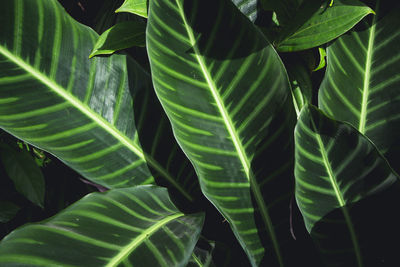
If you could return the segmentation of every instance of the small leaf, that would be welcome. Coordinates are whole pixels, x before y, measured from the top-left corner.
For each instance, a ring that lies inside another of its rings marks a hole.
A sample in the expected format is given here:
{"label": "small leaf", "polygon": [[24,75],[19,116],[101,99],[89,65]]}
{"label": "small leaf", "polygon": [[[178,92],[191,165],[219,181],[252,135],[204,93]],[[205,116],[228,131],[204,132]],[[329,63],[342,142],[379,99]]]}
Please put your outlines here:
{"label": "small leaf", "polygon": [[17,213],[20,209],[20,207],[13,203],[8,201],[0,201],[0,223],[5,223],[9,221],[13,218],[14,218]]}
{"label": "small leaf", "polygon": [[120,8],[119,8],[115,11],[116,13],[121,12],[127,12],[131,13],[147,18],[147,8],[148,10],[147,4],[147,0],[125,0],[125,1]]}
{"label": "small leaf", "polygon": [[104,32],[99,38],[96,43],[89,57],[90,58],[99,55],[108,55],[120,50],[128,48],[135,46],[145,47],[145,35],[146,25],[139,21],[126,21],[117,24],[112,27]]}
{"label": "small leaf", "polygon": [[0,156],[4,167],[8,175],[13,182],[17,191],[23,195],[32,202],[37,205],[43,208],[45,191],[45,184],[43,175],[40,169],[37,165],[34,159],[28,151],[22,150],[17,150],[9,146],[3,145],[0,148]]}
{"label": "small leaf", "polygon": [[278,51],[287,52],[303,50],[324,44],[343,34],[349,30],[363,18],[369,14],[374,13],[372,9],[357,0],[336,0],[333,6],[328,6],[329,2],[325,1],[321,6],[321,1],[316,0],[306,1],[304,5],[299,10],[297,14],[283,30],[281,35],[275,43]]}
{"label": "small leaf", "polygon": [[319,70],[325,67],[326,65],[326,51],[323,47],[319,47],[318,50],[319,54],[319,58],[320,58],[318,66],[313,70],[314,72]]}

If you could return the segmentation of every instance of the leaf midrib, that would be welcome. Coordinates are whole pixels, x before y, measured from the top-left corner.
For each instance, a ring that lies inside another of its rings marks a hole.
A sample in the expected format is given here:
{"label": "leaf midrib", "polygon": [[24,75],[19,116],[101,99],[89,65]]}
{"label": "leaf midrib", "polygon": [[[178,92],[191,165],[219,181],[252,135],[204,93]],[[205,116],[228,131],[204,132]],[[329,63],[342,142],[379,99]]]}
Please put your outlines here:
{"label": "leaf midrib", "polygon": [[163,219],[159,221],[152,226],[147,229],[142,233],[134,239],[127,245],[115,256],[114,256],[111,260],[105,267],[112,267],[117,266],[123,261],[131,254],[134,249],[147,239],[155,232],[165,225],[171,221],[183,216],[185,215],[182,213],[175,213],[177,214],[170,215]]}
{"label": "leaf midrib", "polygon": [[129,139],[102,117],[86,106],[78,99],[65,90],[57,83],[49,78],[44,74],[31,66],[22,59],[16,56],[1,44],[0,46],[0,54],[1,54],[24,70],[38,80],[50,88],[61,97],[95,122],[103,129],[122,143],[141,159],[146,162],[161,174],[180,192],[190,201],[193,201],[193,199],[158,162],[149,155],[143,152],[141,148],[136,145]]}
{"label": "leaf midrib", "polygon": [[366,119],[367,117],[368,109],[367,111],[369,96],[369,87],[371,75],[371,68],[373,53],[374,43],[375,37],[376,21],[377,15],[374,15],[371,28],[370,30],[368,42],[367,57],[365,67],[365,71],[363,84],[362,97],[360,117],[359,125],[358,130],[363,134],[365,134]]}
{"label": "leaf midrib", "polygon": [[247,156],[238,134],[220,95],[202,56],[196,43],[196,40],[192,31],[188,23],[181,4],[180,4],[179,0],[175,0],[181,17],[185,26],[186,31],[188,35],[191,46],[192,45],[195,56],[198,63],[209,87],[212,95],[217,105],[219,111],[223,119],[224,124],[229,132],[232,141],[236,150],[245,173],[250,185],[250,186],[260,210],[261,215],[270,235],[271,240],[273,244],[280,266],[283,266],[283,262],[278,243],[267,208],[264,201],[262,194],[255,178],[250,169],[250,161],[248,156]]}

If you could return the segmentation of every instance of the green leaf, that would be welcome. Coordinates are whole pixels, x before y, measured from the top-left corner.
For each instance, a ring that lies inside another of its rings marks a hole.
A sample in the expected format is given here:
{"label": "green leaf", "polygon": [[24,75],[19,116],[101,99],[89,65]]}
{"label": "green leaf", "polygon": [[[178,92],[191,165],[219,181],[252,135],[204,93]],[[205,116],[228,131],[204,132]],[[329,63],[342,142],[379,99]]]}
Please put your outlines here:
{"label": "green leaf", "polygon": [[[146,36],[153,81],[157,94],[170,120],[176,137],[180,145],[195,167],[203,192],[229,222],[236,236],[249,257],[253,265],[259,264],[264,257],[275,255],[282,264],[283,260],[279,246],[277,228],[286,230],[284,223],[288,216],[280,214],[283,210],[281,205],[288,206],[291,189],[291,170],[292,136],[295,117],[287,74],[278,55],[262,34],[230,1],[218,1],[218,6],[210,10],[212,1],[155,1],[150,1],[150,11]],[[280,196],[276,195],[277,186],[282,190]],[[270,158],[271,164],[265,164],[265,158]],[[266,250],[261,239],[266,239]],[[270,217],[269,212],[273,212],[276,217]],[[274,142],[285,143],[278,146]]]}
{"label": "green leaf", "polygon": [[16,190],[24,196],[33,203],[43,208],[44,203],[45,189],[45,183],[43,175],[40,168],[36,163],[33,157],[28,151],[19,149],[18,150],[10,146],[6,146],[5,144],[0,144],[0,155],[2,163],[9,177],[13,182]]}
{"label": "green leaf", "polygon": [[[150,77],[137,64],[126,57],[117,55],[107,58],[96,58],[89,60],[88,56],[98,35],[88,28],[74,21],[56,1],[16,1],[8,0],[3,3],[4,8],[0,13],[0,19],[3,29],[0,33],[0,119],[0,127],[21,139],[53,154],[89,180],[109,188],[126,187],[141,184],[153,183],[154,179],[146,163],[189,200],[193,200],[182,184],[178,184],[172,175],[150,155],[143,151],[139,143],[138,133],[135,127],[135,116],[133,107],[133,99],[136,91],[151,90]],[[45,22],[55,26],[44,31]],[[136,97],[135,102],[142,101]]]}
{"label": "green leaf", "polygon": [[317,71],[325,67],[326,65],[326,52],[325,48],[321,47],[318,48],[319,56],[319,63],[313,71]]}
{"label": "green leaf", "polygon": [[124,3],[114,12],[127,12],[131,13],[147,18],[147,8],[148,10],[147,4],[148,0],[125,0]]}
{"label": "green leaf", "polygon": [[187,267],[214,267],[215,265],[213,261],[212,260],[212,254],[214,250],[215,246],[215,242],[207,242],[207,247],[196,245],[191,256],[187,265]]}
{"label": "green leaf", "polygon": [[0,223],[5,223],[9,221],[14,218],[17,213],[20,209],[20,207],[13,203],[8,201],[0,201]]}
{"label": "green leaf", "polygon": [[108,55],[120,50],[128,48],[135,46],[145,47],[145,32],[146,24],[138,21],[125,21],[127,22],[122,22],[115,25],[101,34],[94,47],[93,50],[89,56],[89,58],[99,55]]}
{"label": "green leaf", "polygon": [[362,266],[359,243],[354,224],[347,207],[362,200],[367,197],[387,189],[399,179],[383,157],[369,140],[349,124],[336,121],[327,117],[315,107],[308,105],[303,108],[295,130],[295,155],[296,199],[304,219],[307,230],[311,232],[315,224],[335,209],[341,208],[347,225],[354,248],[359,266]]}
{"label": "green leaf", "polygon": [[359,30],[351,32],[339,38],[327,48],[327,66],[326,75],[320,87],[319,100],[320,108],[336,119],[348,122],[373,141],[378,148],[385,156],[396,171],[400,171],[398,160],[400,156],[400,144],[398,136],[400,129],[400,118],[399,114],[400,100],[399,96],[400,78],[398,71],[400,67],[400,30],[399,5],[395,8],[391,7],[393,11],[381,19],[381,10],[377,8],[377,14],[372,22],[362,24]]}
{"label": "green leaf", "polygon": [[341,35],[352,28],[356,24],[364,17],[369,14],[373,13],[372,9],[357,0],[336,0],[333,5],[329,7],[329,2],[325,1],[321,6],[321,0],[313,0],[311,1],[305,1],[304,6],[299,9],[296,15],[286,27],[282,30],[282,34],[275,43],[278,51],[287,52],[303,50],[321,45],[330,41]]}
{"label": "green leaf", "polygon": [[122,265],[135,266],[185,266],[199,237],[204,218],[202,214],[185,215],[178,210],[169,199],[166,188],[150,186],[139,186],[131,188],[110,190],[104,193],[93,193],[85,197],[55,216],[43,222],[24,226],[12,232],[0,244],[0,265],[14,266],[19,265],[48,266],[118,266]]}

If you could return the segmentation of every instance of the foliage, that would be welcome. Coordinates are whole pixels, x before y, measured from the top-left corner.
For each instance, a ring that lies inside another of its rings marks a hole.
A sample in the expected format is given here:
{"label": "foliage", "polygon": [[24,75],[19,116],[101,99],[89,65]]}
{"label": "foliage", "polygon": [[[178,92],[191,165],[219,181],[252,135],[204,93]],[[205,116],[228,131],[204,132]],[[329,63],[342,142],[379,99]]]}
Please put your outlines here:
{"label": "foliage", "polygon": [[[387,240],[396,240],[400,235],[397,216],[391,206],[399,200],[398,154],[400,150],[397,134],[400,124],[398,110],[399,67],[400,19],[397,15],[400,7],[374,1],[363,3],[356,0],[319,1],[153,0],[148,1],[126,0],[116,11],[134,14],[115,24],[105,23],[110,15],[103,9],[101,22],[85,26],[69,16],[56,0],[6,0],[0,16],[0,127],[28,144],[35,152],[39,148],[58,158],[102,192],[90,194],[44,221],[19,227],[0,241],[0,265],[71,266],[149,266],[292,266],[302,264],[309,266],[377,266],[398,264],[395,250]],[[38,166],[26,150],[21,157],[7,145],[1,145],[2,161],[17,190],[44,209],[44,183]],[[11,201],[1,201],[0,220],[5,223],[18,213],[19,206]],[[79,2],[83,10],[91,8]],[[92,28],[104,33],[100,37]]]}

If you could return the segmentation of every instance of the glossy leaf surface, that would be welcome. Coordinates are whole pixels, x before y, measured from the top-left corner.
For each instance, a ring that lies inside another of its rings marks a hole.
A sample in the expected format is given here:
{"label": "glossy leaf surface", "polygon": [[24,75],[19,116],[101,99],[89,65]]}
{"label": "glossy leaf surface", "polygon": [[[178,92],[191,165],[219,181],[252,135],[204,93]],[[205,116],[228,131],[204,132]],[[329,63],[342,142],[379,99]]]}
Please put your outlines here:
{"label": "glossy leaf surface", "polygon": [[335,0],[332,6],[329,6],[329,1],[323,1],[322,6],[320,0],[314,0],[310,1],[305,1],[304,6],[300,7],[296,15],[286,27],[282,30],[282,34],[276,42],[276,46],[279,51],[284,52],[297,51],[315,47],[328,42],[341,35],[350,29],[364,17],[373,12],[369,7],[356,0]]}
{"label": "glossy leaf surface", "polygon": [[360,28],[339,38],[327,48],[327,68],[326,75],[320,87],[319,100],[320,108],[336,119],[348,122],[372,140],[389,161],[394,169],[399,171],[400,142],[398,136],[400,129],[400,117],[399,113],[400,101],[399,95],[400,91],[400,77],[398,73],[400,66],[400,29],[399,5],[391,13],[381,19],[381,11],[377,8],[377,14],[372,22],[360,24]]}
{"label": "glossy leaf surface", "polygon": [[118,266],[122,265],[135,266],[183,266],[187,263],[199,236],[204,218],[201,214],[185,215],[178,210],[172,203],[165,188],[150,186],[139,186],[127,189],[116,189],[103,193],[94,193],[89,195],[72,205],[62,212],[44,222],[27,225],[12,232],[0,243],[0,265],[10,266],[21,265],[46,266]]}
{"label": "glossy leaf surface", "polygon": [[123,4],[115,11],[118,12],[127,12],[131,13],[147,18],[147,11],[148,7],[147,6],[148,0],[125,0]]}
{"label": "glossy leaf surface", "polygon": [[295,165],[296,187],[296,198],[306,223],[306,228],[310,231],[315,223],[335,208],[343,207],[348,204],[357,202],[368,196],[379,192],[387,188],[399,179],[391,169],[387,162],[370,141],[349,124],[336,121],[327,117],[315,107],[308,105],[302,111],[295,130],[295,146],[296,160]]}
{"label": "glossy leaf surface", "polygon": [[30,201],[35,204],[43,208],[45,193],[45,183],[43,175],[40,168],[36,163],[34,159],[28,151],[3,144],[0,144],[0,154],[1,162],[9,177],[13,182],[16,190]]}
{"label": "glossy leaf surface", "polygon": [[122,22],[115,25],[101,34],[94,47],[89,57],[91,58],[97,55],[108,55],[120,50],[128,48],[135,46],[145,46],[145,30],[146,26],[144,23],[137,21],[125,21],[127,22]]}
{"label": "glossy leaf surface", "polygon": [[[271,218],[269,212],[275,213],[286,196],[277,199],[274,193],[274,183],[283,182],[288,197],[290,192],[291,162],[285,151],[291,151],[291,138],[294,125],[293,120],[295,116],[293,108],[289,82],[282,63],[273,48],[248,19],[242,15],[230,1],[218,1],[218,5],[210,12],[208,7],[212,1],[150,1],[150,11],[146,36],[153,81],[157,94],[172,124],[176,138],[184,151],[194,165],[199,178],[203,193],[207,196],[230,223],[233,230],[254,265],[260,263],[265,254],[271,255],[278,254],[277,258],[281,261],[279,244],[275,231],[282,219]],[[261,156],[274,154],[274,164],[266,165]],[[281,138],[284,139],[285,145],[276,147],[270,143]],[[261,242],[261,235],[269,241],[268,252]],[[260,225],[256,225],[255,216],[261,219]],[[274,152],[276,148],[281,152],[278,157]],[[273,201],[277,201],[273,208],[268,205]],[[271,190],[270,194],[265,194],[266,187]]]}

